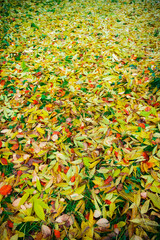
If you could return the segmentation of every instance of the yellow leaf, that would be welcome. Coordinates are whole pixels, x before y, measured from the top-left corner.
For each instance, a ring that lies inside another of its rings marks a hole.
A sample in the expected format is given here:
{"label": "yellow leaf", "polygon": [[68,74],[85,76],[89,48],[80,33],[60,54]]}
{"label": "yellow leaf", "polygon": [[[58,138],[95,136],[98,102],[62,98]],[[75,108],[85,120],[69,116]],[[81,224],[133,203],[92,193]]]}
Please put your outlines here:
{"label": "yellow leaf", "polygon": [[139,207],[141,198],[140,191],[139,191],[135,194],[134,195],[134,201],[137,207]]}
{"label": "yellow leaf", "polygon": [[150,200],[147,200],[143,205],[141,208],[141,214],[143,214],[147,212],[149,207]]}
{"label": "yellow leaf", "polygon": [[160,197],[157,195],[150,192],[148,192],[147,195],[151,200],[153,202],[154,206],[158,208],[159,210],[160,208]]}
{"label": "yellow leaf", "polygon": [[38,217],[42,220],[45,221],[45,216],[44,211],[42,207],[39,203],[40,202],[36,200],[38,199],[34,199],[34,210],[37,216]]}
{"label": "yellow leaf", "polygon": [[82,194],[78,194],[74,193],[75,194],[70,195],[71,199],[74,200],[79,200],[83,198],[84,196]]}
{"label": "yellow leaf", "polygon": [[111,203],[109,206],[109,215],[111,219],[116,208],[115,203]]}
{"label": "yellow leaf", "polygon": [[55,185],[59,187],[67,187],[68,185],[68,183],[56,183]]}
{"label": "yellow leaf", "polygon": [[33,222],[31,221],[35,222],[33,221],[39,221],[39,219],[32,216],[26,216],[28,217],[24,217],[23,222]]}
{"label": "yellow leaf", "polygon": [[80,200],[76,206],[75,211],[75,212],[79,210],[80,206],[81,207],[84,202],[83,200]]}
{"label": "yellow leaf", "polygon": [[131,239],[132,240],[143,240],[140,236],[136,235],[133,235]]}
{"label": "yellow leaf", "polygon": [[79,212],[83,214],[85,210],[85,203],[84,200],[79,210]]}
{"label": "yellow leaf", "polygon": [[54,214],[53,219],[54,219],[60,215],[64,210],[66,207],[67,206],[60,206],[58,209],[56,214]]}
{"label": "yellow leaf", "polygon": [[43,134],[45,134],[45,132],[42,128],[38,127],[36,128],[38,132],[38,133]]}
{"label": "yellow leaf", "polygon": [[29,196],[29,193],[25,193],[21,199],[19,203],[19,206],[23,205],[25,203]]}
{"label": "yellow leaf", "polygon": [[149,226],[156,227],[160,225],[157,223],[157,222],[149,220],[150,219],[144,219],[140,218],[142,219],[136,218],[129,221],[131,222],[139,225],[143,224]]}
{"label": "yellow leaf", "polygon": [[74,192],[73,191],[72,189],[67,189],[69,190],[61,191],[60,194],[65,195],[69,195]]}
{"label": "yellow leaf", "polygon": [[114,171],[113,177],[117,177],[119,175],[120,171],[120,169],[118,169]]}
{"label": "yellow leaf", "polygon": [[12,240],[18,240],[18,233],[14,235],[9,239]]}
{"label": "yellow leaf", "polygon": [[101,160],[98,160],[90,164],[89,168],[92,168],[96,166]]}
{"label": "yellow leaf", "polygon": [[80,194],[85,190],[86,185],[83,185],[75,190],[75,193]]}
{"label": "yellow leaf", "polygon": [[93,217],[93,212],[90,208],[89,219],[89,225],[91,228],[94,224]]}
{"label": "yellow leaf", "polygon": [[126,222],[122,221],[121,221],[119,222],[118,222],[117,226],[118,224],[118,228],[121,228],[126,225]]}
{"label": "yellow leaf", "polygon": [[128,211],[129,207],[129,202],[127,201],[124,206],[122,211],[122,215],[126,213]]}
{"label": "yellow leaf", "polygon": [[41,192],[41,190],[42,190],[40,181],[37,179],[36,182],[36,186],[39,192]]}

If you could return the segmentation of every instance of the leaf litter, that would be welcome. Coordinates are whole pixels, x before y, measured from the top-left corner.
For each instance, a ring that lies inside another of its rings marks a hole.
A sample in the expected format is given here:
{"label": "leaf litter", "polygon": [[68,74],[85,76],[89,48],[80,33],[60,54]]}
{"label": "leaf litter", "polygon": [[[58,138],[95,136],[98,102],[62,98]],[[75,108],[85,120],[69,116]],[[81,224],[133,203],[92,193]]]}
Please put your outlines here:
{"label": "leaf litter", "polygon": [[160,91],[156,88],[150,91],[149,82],[159,74],[159,6],[157,1],[144,2],[140,1],[66,1],[27,1],[20,3],[16,1],[3,2],[0,20],[2,24],[1,41],[0,120],[0,205],[0,232],[3,239],[23,239],[30,235],[35,239],[50,239],[54,237],[58,239],[103,239],[158,239],[160,195],[160,173],[159,169],[160,151]]}

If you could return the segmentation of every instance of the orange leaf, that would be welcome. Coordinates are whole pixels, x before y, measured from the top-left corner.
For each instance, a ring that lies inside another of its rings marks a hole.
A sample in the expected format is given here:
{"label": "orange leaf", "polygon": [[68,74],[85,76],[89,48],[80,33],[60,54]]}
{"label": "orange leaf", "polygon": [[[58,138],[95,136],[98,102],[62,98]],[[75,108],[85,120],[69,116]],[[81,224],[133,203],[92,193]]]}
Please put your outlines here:
{"label": "orange leaf", "polygon": [[146,162],[146,163],[148,167],[149,168],[150,168],[155,164],[152,162]]}
{"label": "orange leaf", "polygon": [[67,135],[68,139],[72,134],[71,132],[68,132]]}
{"label": "orange leaf", "polygon": [[5,185],[1,187],[0,190],[0,194],[2,195],[6,195],[10,193],[12,188],[11,185]]}
{"label": "orange leaf", "polygon": [[151,109],[151,107],[146,107],[145,110],[147,112],[149,112]]}
{"label": "orange leaf", "polygon": [[3,79],[0,83],[3,87],[5,85],[5,81]]}
{"label": "orange leaf", "polygon": [[54,230],[54,234],[56,238],[60,238],[60,231],[55,229]]}
{"label": "orange leaf", "polygon": [[143,123],[139,123],[138,126],[143,128],[144,130],[145,128],[145,124]]}
{"label": "orange leaf", "polygon": [[55,116],[52,120],[52,122],[56,122],[57,120],[57,118]]}
{"label": "orange leaf", "polygon": [[61,169],[61,165],[58,165],[58,167],[57,171],[60,172],[62,168]]}
{"label": "orange leaf", "polygon": [[19,148],[19,144],[17,143],[13,145],[11,149],[13,150],[17,150]]}

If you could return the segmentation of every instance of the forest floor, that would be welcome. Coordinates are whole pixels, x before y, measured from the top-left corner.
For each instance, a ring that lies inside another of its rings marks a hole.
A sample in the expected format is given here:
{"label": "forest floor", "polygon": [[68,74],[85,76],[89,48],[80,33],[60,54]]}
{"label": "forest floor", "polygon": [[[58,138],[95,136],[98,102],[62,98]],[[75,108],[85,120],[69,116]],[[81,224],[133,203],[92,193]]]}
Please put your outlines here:
{"label": "forest floor", "polygon": [[102,0],[92,1],[75,0],[53,1],[30,0],[22,1],[2,1],[0,22],[1,22],[1,51],[0,108],[0,234],[2,240],[79,239],[89,240],[93,239],[140,240],[146,239],[159,240],[160,236],[160,91],[157,87],[150,88],[150,82],[159,79],[159,62],[160,58],[159,43],[160,4],[155,1]]}

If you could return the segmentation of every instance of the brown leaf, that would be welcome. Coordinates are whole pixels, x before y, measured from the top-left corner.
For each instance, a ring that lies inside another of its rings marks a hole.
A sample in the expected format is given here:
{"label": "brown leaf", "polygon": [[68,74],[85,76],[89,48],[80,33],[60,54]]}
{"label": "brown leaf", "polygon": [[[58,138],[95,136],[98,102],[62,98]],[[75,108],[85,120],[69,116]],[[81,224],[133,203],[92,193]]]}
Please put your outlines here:
{"label": "brown leaf", "polygon": [[51,229],[46,225],[42,225],[41,229],[43,237],[45,238],[51,235]]}
{"label": "brown leaf", "polygon": [[18,207],[19,205],[19,201],[20,203],[21,198],[16,198],[18,199],[14,200],[13,204],[12,202],[13,207]]}
{"label": "brown leaf", "polygon": [[42,240],[43,238],[42,232],[40,232],[35,236],[35,240]]}
{"label": "brown leaf", "polygon": [[98,226],[103,227],[109,227],[110,225],[109,221],[107,219],[103,218],[99,219],[96,223]]}

